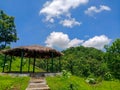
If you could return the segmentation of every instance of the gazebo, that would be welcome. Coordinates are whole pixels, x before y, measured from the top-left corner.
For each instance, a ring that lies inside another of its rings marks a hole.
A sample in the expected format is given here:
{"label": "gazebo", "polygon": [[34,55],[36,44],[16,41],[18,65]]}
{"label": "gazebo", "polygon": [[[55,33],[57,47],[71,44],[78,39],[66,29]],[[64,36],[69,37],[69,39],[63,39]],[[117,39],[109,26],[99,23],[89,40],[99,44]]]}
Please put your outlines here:
{"label": "gazebo", "polygon": [[[22,66],[23,60],[26,56],[28,58],[33,58],[33,72],[32,70],[33,74],[35,72],[35,68],[36,58],[45,59],[51,58],[52,70],[53,73],[53,60],[54,62],[53,58],[62,56],[63,54],[60,52],[54,49],[47,47],[46,47],[35,45],[32,46],[23,46],[10,49],[1,51],[1,53],[5,54],[4,60],[3,71],[4,72],[6,60],[7,60],[7,56],[11,56],[10,63],[9,72],[11,72],[11,66],[12,60],[12,56],[21,57],[20,69],[20,73],[22,73]],[[60,57],[59,60],[59,70],[61,70],[61,66]],[[29,72],[30,66],[30,59],[29,60],[28,72]],[[48,69],[47,67],[47,72],[48,70]],[[48,67],[48,65],[46,66]]]}

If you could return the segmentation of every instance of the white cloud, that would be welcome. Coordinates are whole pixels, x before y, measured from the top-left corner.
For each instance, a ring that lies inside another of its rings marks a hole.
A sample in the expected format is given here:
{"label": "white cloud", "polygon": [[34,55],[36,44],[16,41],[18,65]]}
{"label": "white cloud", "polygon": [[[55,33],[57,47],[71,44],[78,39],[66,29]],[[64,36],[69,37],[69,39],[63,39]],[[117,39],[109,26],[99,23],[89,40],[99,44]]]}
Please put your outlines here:
{"label": "white cloud", "polygon": [[62,26],[73,28],[71,27],[78,25],[79,27],[82,23],[77,21],[73,18],[71,19],[66,19],[62,21],[60,21],[60,24],[64,25]]}
{"label": "white cloud", "polygon": [[95,7],[97,6],[92,6],[86,10],[85,11],[84,13],[90,16],[92,16],[96,13],[99,13],[103,11],[110,11],[112,9],[109,7],[104,5],[100,5],[100,8]]}
{"label": "white cloud", "polygon": [[42,9],[40,10],[39,14],[44,14],[46,16],[45,21],[48,21],[53,23],[55,18],[59,18],[60,19],[62,17],[70,17],[71,15],[70,10],[73,9],[74,9],[81,5],[88,3],[89,0],[51,0],[53,1],[48,1],[44,4]]}
{"label": "white cloud", "polygon": [[99,49],[101,49],[101,51],[104,47],[104,45],[108,45],[110,43],[111,39],[110,40],[107,36],[103,35],[100,35],[102,36],[96,36],[92,38],[89,39],[82,44],[83,46],[88,47],[93,47]]}
{"label": "white cloud", "polygon": [[46,46],[51,47],[62,49],[65,49],[70,47],[74,47],[80,45],[83,41],[84,40],[80,40],[76,38],[71,40],[70,40],[68,35],[61,32],[52,32],[47,38],[45,42],[46,44]]}
{"label": "white cloud", "polygon": [[76,38],[69,41],[71,42],[68,43],[68,47],[75,47],[79,45],[84,41],[82,40],[80,40]]}
{"label": "white cloud", "polygon": [[105,35],[95,36],[94,37],[87,40],[86,41],[75,38],[71,40],[70,39],[68,35],[63,33],[64,32],[54,32],[50,33],[50,34],[47,38],[45,42],[46,44],[46,46],[59,49],[65,49],[71,47],[75,47],[81,45],[85,47],[93,47],[97,49],[103,50],[104,49],[104,45],[106,45],[110,44],[111,40],[112,39],[110,39],[106,36]]}

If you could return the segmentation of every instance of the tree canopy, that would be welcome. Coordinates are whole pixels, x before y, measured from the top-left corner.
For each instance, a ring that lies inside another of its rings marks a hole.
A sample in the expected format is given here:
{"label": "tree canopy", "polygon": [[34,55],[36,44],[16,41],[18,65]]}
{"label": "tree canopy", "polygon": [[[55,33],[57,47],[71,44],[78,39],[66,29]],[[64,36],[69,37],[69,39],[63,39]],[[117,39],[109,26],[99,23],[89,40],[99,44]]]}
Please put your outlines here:
{"label": "tree canopy", "polygon": [[6,47],[6,46],[11,44],[11,42],[16,42],[18,40],[16,31],[16,27],[14,21],[14,17],[13,16],[9,16],[6,14],[5,14],[3,10],[0,10],[0,49],[2,49]]}
{"label": "tree canopy", "polygon": [[106,59],[108,60],[106,60],[108,64],[108,66],[111,72],[115,77],[120,79],[120,39],[116,39],[112,44],[112,45],[107,47],[106,49],[107,53],[106,51],[106,56],[107,58]]}

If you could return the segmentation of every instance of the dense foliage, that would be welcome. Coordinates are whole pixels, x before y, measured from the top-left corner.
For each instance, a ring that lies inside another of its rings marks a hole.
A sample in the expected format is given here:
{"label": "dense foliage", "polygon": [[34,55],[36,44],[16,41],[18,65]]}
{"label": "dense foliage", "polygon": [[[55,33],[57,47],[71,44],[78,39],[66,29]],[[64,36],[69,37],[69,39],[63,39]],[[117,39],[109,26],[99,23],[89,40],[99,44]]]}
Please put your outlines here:
{"label": "dense foliage", "polygon": [[110,70],[111,74],[114,76],[116,76],[114,77],[120,79],[120,39],[115,39],[117,40],[113,42],[111,46],[106,47],[107,52],[106,53],[106,61]]}
{"label": "dense foliage", "polygon": [[63,60],[62,64],[62,68],[66,70],[71,71],[72,74],[79,76],[83,76],[87,77],[91,75],[94,76],[104,76],[105,72],[107,72],[108,68],[107,70],[107,66],[104,62],[104,52],[101,51],[94,48],[89,48],[81,46],[77,47],[68,48],[67,50],[63,51],[64,55],[65,54],[62,59]]}
{"label": "dense foliage", "polygon": [[0,49],[3,49],[4,48],[12,42],[16,42],[18,40],[17,36],[16,29],[14,22],[14,17],[10,16],[9,16],[6,14],[1,10],[0,11]]}
{"label": "dense foliage", "polygon": [[[106,51],[102,51],[91,47],[82,47],[84,46],[72,47],[67,49],[61,52],[65,55],[61,57],[61,65],[62,70],[66,70],[71,72],[74,75],[85,77],[99,77],[106,80],[112,80],[114,78],[120,79],[120,39],[116,39],[110,46],[105,46]],[[54,72],[58,71],[59,69],[59,60],[57,57],[54,61]],[[46,61],[44,60],[40,60],[38,64],[40,64],[37,66],[46,70]],[[48,60],[48,65],[49,71],[53,71],[51,69],[51,60]]]}

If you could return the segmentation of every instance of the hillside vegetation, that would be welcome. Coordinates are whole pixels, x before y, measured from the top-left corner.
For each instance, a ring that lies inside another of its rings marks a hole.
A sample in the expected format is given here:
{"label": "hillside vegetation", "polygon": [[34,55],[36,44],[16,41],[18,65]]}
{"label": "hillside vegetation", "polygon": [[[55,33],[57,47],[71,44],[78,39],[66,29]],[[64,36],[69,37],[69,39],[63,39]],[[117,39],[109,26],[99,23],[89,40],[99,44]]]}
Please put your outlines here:
{"label": "hillside vegetation", "polygon": [[[66,70],[71,72],[74,75],[82,77],[89,77],[100,78],[106,80],[120,79],[120,39],[116,39],[110,46],[105,46],[105,50],[103,51],[90,47],[82,47],[84,46],[72,47],[67,49],[61,52],[64,54],[61,58],[61,65],[62,70]],[[58,69],[59,64],[58,61],[59,61],[57,57],[54,61],[54,71],[55,73]],[[46,69],[45,68],[40,66],[45,65],[45,62],[41,61],[39,63],[40,68]],[[51,63],[49,59],[49,64],[48,68],[51,68]],[[50,70],[51,72],[51,69]]]}
{"label": "hillside vegetation", "polygon": [[120,82],[118,81],[102,81],[101,83],[91,84],[87,83],[85,80],[85,79],[75,76],[72,76],[68,78],[64,78],[60,76],[55,76],[57,77],[47,77],[46,79],[48,84],[51,89],[52,90],[120,90],[120,86],[119,88]]}
{"label": "hillside vegetation", "polygon": [[120,39],[116,39],[111,45],[112,46],[105,46],[105,51],[98,50],[94,48],[90,48],[81,46],[68,48],[67,50],[61,51],[65,54],[64,55],[62,58],[62,69],[65,70],[72,71],[70,72],[74,75],[85,77],[100,77],[106,80],[110,80],[114,78],[119,79],[120,79]]}

